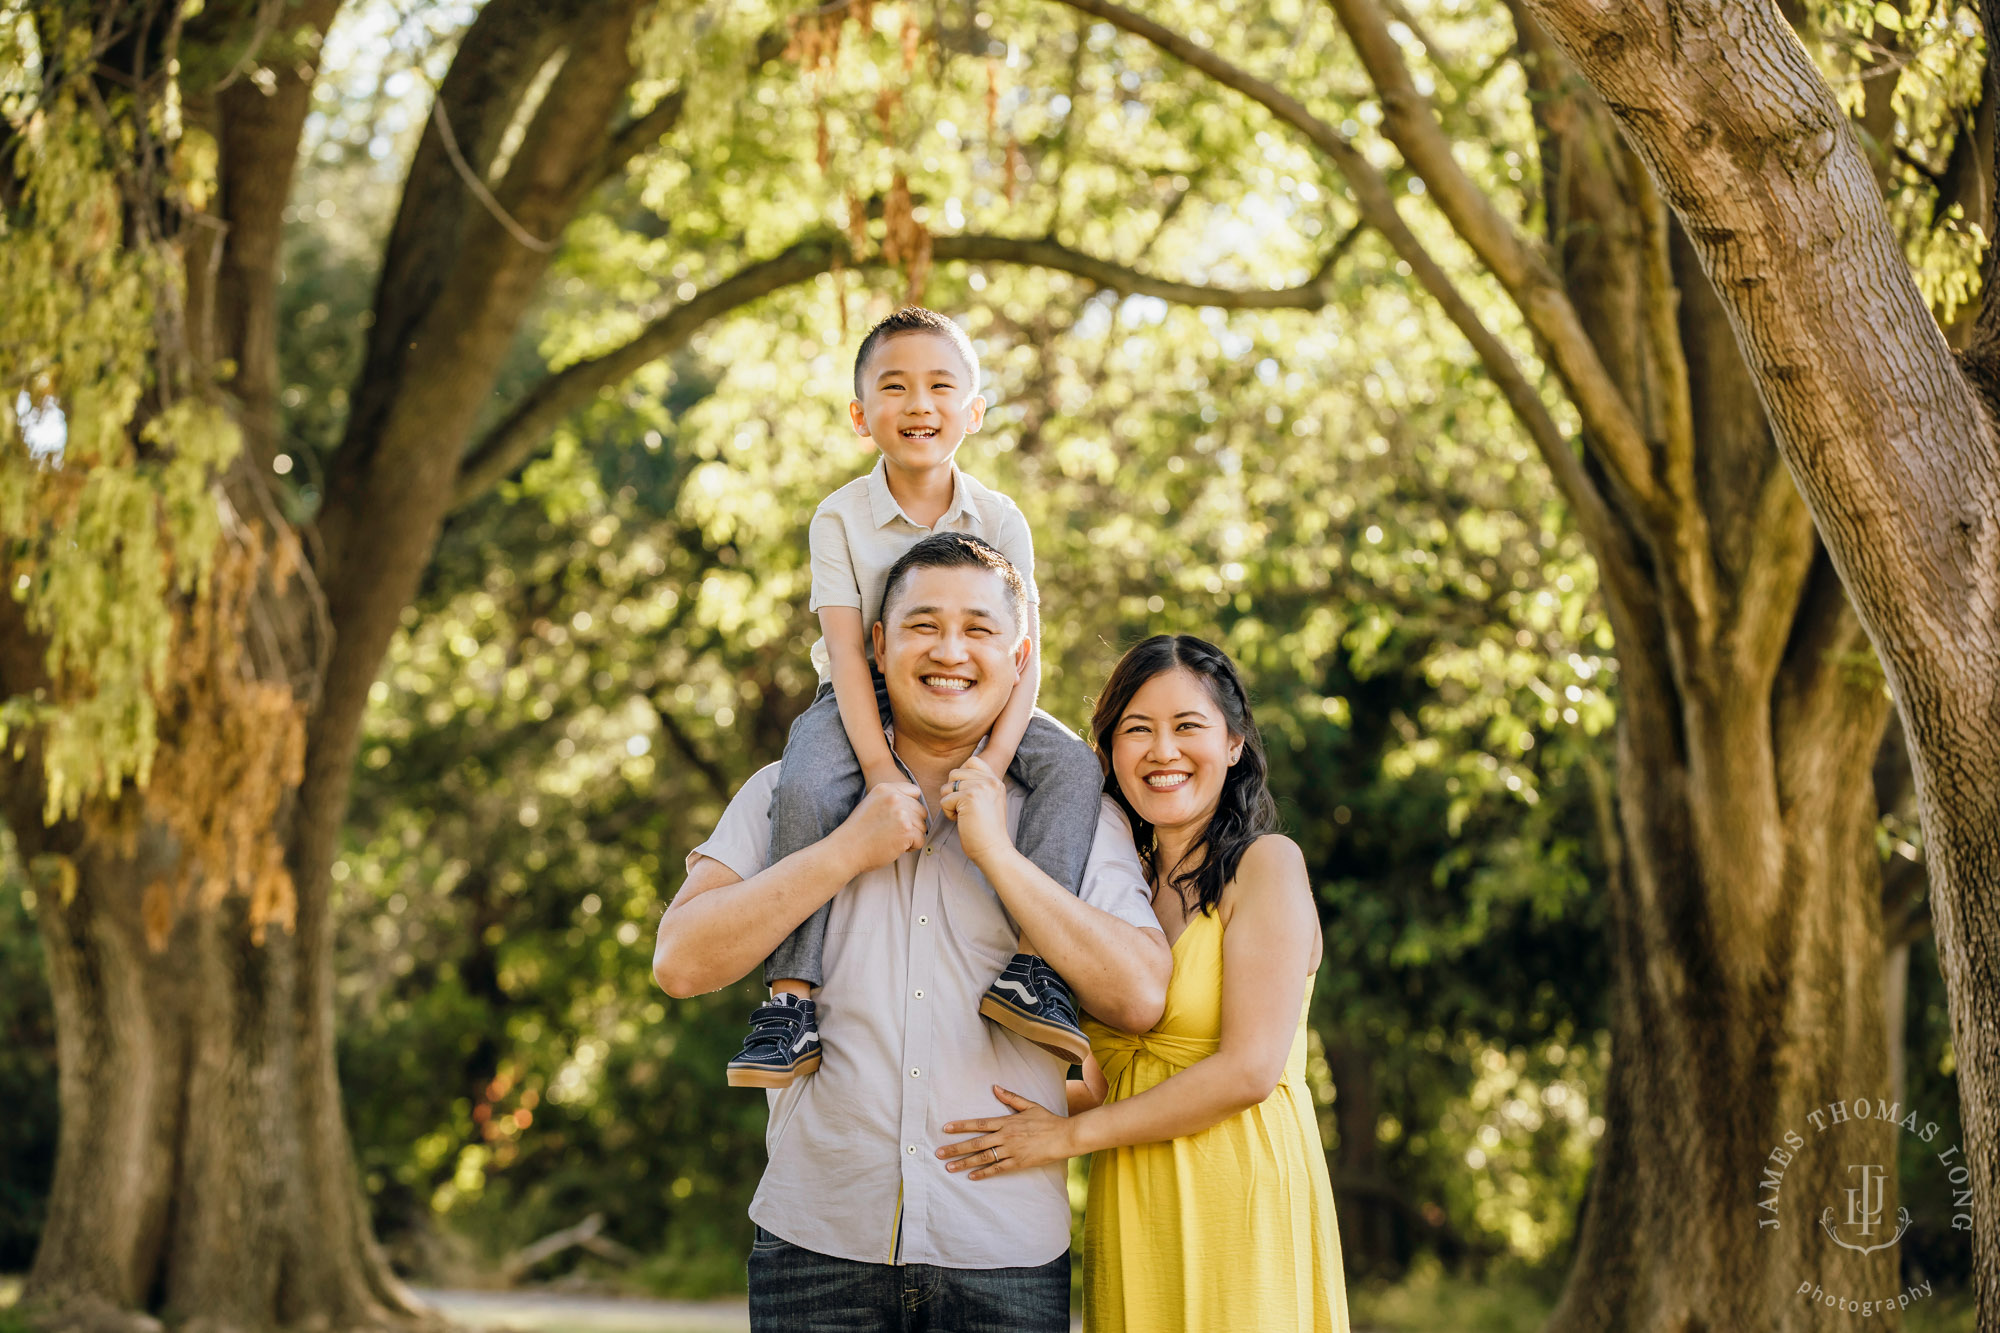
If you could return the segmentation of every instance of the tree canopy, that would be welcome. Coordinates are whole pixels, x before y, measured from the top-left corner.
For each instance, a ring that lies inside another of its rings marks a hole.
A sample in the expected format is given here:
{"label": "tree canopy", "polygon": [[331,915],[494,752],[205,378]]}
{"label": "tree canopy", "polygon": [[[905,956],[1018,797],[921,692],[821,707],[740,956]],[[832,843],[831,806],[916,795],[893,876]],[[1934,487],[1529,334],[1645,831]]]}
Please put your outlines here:
{"label": "tree canopy", "polygon": [[[134,829],[155,818],[198,851],[143,902],[150,941],[189,956],[188,913],[240,889],[249,922],[321,931],[347,1111],[372,1220],[412,1265],[440,1227],[506,1251],[594,1210],[683,1291],[733,1282],[763,1115],[714,1091],[749,992],[674,1002],[650,990],[641,958],[684,856],[810,695],[804,522],[816,500],[869,463],[843,420],[852,344],[869,321],[914,298],[958,316],[980,347],[992,411],[960,462],[1023,504],[1047,589],[1044,704],[1075,725],[1122,646],[1161,629],[1212,636],[1245,666],[1289,826],[1311,861],[1328,941],[1312,1064],[1355,1262],[1397,1272],[1418,1256],[1560,1266],[1605,1128],[1621,881],[1648,852],[1620,820],[1636,755],[1612,734],[1672,654],[1615,623],[1659,569],[1695,572],[1661,596],[1666,621],[1699,604],[1701,558],[1660,544],[1677,478],[1639,459],[1660,444],[1615,339],[1576,289],[1631,273],[1591,270],[1590,168],[1643,195],[1622,144],[1553,125],[1561,58],[1528,19],[1487,4],[1150,6],[1143,17],[1102,3],[635,6],[530,22],[525,4],[303,6],[254,33],[228,5],[189,26],[184,68],[118,100],[85,59],[56,78],[62,7],[1,9],[9,228],[0,238],[0,330],[0,529],[5,531],[9,817],[27,855],[13,887],[39,917],[94,899],[89,861],[29,828],[25,811]],[[1937,320],[1958,329],[1974,311],[1992,167],[1969,146],[1991,130],[1963,10],[1815,5],[1793,16],[1865,134],[1898,241]],[[265,260],[273,349],[174,359],[191,334],[157,313],[186,288],[213,197],[240,202],[213,107],[298,96],[296,170]],[[480,382],[447,407],[418,402],[443,365],[437,310],[478,321]],[[1783,486],[1769,531],[1798,540],[1793,600],[1819,557],[1767,439],[1737,489]],[[1935,991],[1911,1015],[1917,1082],[1935,1090],[1954,1059]],[[1858,631],[1831,655],[1861,695],[1881,678]],[[511,267],[490,283],[442,237],[476,235]],[[1851,824],[1875,848],[1876,804],[1862,779]],[[1965,1251],[1923,1232],[1931,1262],[1950,1273]],[[1907,825],[1889,824],[1881,857],[1915,854]],[[50,1023],[31,1005],[18,1025],[45,1051]],[[50,411],[68,425],[60,447],[33,444]],[[415,331],[406,365],[383,321]]]}

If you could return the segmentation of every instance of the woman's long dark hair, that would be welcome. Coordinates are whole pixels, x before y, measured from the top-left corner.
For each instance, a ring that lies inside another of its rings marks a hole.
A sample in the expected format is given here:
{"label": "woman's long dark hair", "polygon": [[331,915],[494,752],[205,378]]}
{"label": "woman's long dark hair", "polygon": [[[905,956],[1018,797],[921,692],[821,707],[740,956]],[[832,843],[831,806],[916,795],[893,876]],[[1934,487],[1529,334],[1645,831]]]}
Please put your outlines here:
{"label": "woman's long dark hair", "polygon": [[[1156,635],[1131,648],[1114,669],[1095,708],[1090,729],[1106,774],[1104,786],[1128,815],[1149,879],[1172,886],[1185,906],[1211,915],[1250,845],[1278,828],[1277,807],[1267,787],[1267,762],[1240,675],[1228,655],[1209,642],[1191,635]],[[1111,765],[1115,732],[1135,694],[1155,676],[1181,668],[1200,678],[1220,711],[1231,736],[1242,744],[1238,761],[1227,770],[1219,802],[1206,828],[1175,867],[1157,865],[1158,843],[1154,828],[1140,817],[1123,792]]]}

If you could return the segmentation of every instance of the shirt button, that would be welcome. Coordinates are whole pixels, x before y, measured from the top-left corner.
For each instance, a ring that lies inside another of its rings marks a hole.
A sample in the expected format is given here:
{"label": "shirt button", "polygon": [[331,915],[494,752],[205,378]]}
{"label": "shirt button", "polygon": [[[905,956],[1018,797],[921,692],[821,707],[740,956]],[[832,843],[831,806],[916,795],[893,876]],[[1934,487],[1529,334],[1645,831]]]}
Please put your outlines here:
{"label": "shirt button", "polygon": [[924,992],[920,989],[914,991],[915,998],[923,998]]}
{"label": "shirt button", "polygon": [[923,925],[928,923],[928,916],[920,915],[918,919],[919,924]]}
{"label": "shirt button", "polygon": [[935,849],[934,846],[927,845],[924,849],[924,855],[932,855]]}
{"label": "shirt button", "polygon": [[920,1076],[920,1070],[916,1068],[912,1068],[910,1072],[911,1077],[916,1078]]}
{"label": "shirt button", "polygon": [[906,1152],[912,1155],[916,1154],[917,1148],[913,1145],[906,1146]]}

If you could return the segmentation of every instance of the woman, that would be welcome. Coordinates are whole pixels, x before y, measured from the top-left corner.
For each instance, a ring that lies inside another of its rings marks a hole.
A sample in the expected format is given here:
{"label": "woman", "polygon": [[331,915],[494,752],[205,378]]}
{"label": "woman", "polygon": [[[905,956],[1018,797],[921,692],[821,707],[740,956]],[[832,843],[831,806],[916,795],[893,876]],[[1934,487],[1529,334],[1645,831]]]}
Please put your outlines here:
{"label": "woman", "polygon": [[1305,1008],[1322,949],[1317,917],[1301,851],[1278,833],[1262,749],[1239,675],[1225,653],[1199,638],[1183,635],[1152,637],[1126,654],[1108,681],[1093,718],[1094,737],[1111,791],[1129,815],[1154,892],[1154,909],[1174,949],[1174,970],[1164,1014],[1154,1031],[1135,1037],[1087,1021],[1093,1054],[1082,1082],[1071,1081],[1068,1117],[996,1087],[1011,1116],[947,1123],[944,1132],[976,1135],[940,1151],[952,1170],[979,1179],[1093,1152],[1085,1226],[1085,1327],[1093,1333],[1346,1331],[1346,1301],[1330,1184],[1305,1075]]}

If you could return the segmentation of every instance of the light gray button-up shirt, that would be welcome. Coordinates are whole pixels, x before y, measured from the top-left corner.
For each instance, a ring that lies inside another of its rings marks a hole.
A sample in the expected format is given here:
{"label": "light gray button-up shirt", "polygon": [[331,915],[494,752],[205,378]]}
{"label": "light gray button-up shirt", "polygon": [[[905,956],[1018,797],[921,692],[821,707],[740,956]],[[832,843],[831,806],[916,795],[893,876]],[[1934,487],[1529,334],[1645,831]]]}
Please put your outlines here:
{"label": "light gray button-up shirt", "polygon": [[[999,549],[1022,575],[1030,606],[1038,603],[1031,532],[1021,511],[1012,500],[954,467],[954,494],[950,505],[934,527],[926,528],[909,519],[888,489],[884,462],[879,459],[873,470],[834,491],[818,506],[809,528],[812,585],[809,610],[815,613],[827,606],[855,608],[861,612],[865,650],[872,662],[872,642],[866,630],[879,618],[888,569],[916,542],[938,531],[956,531],[979,537]],[[822,682],[830,680],[830,659],[823,640],[814,643],[810,656]]]}
{"label": "light gray button-up shirt", "polygon": [[[749,1211],[756,1225],[804,1249],[850,1260],[970,1268],[1033,1266],[1051,1262],[1068,1247],[1070,1218],[1065,1169],[1057,1163],[976,1182],[946,1171],[933,1152],[946,1141],[940,1127],[951,1120],[1007,1113],[990,1089],[996,1083],[1062,1113],[1066,1067],[1057,1057],[978,1014],[980,998],[1016,950],[1017,931],[988,882],[961,850],[956,823],[934,812],[925,846],[853,880],[833,898],[825,947],[823,984],[815,994],[824,1059],[816,1072],[769,1096],[768,1165]],[[1080,894],[1083,901],[1137,927],[1158,928],[1125,816],[1106,796]],[[774,763],[752,777],[732,801],[711,837],[688,857],[709,856],[746,880],[767,868],[771,801],[779,769]],[[1007,783],[1009,832],[1016,831],[1025,790]]]}

